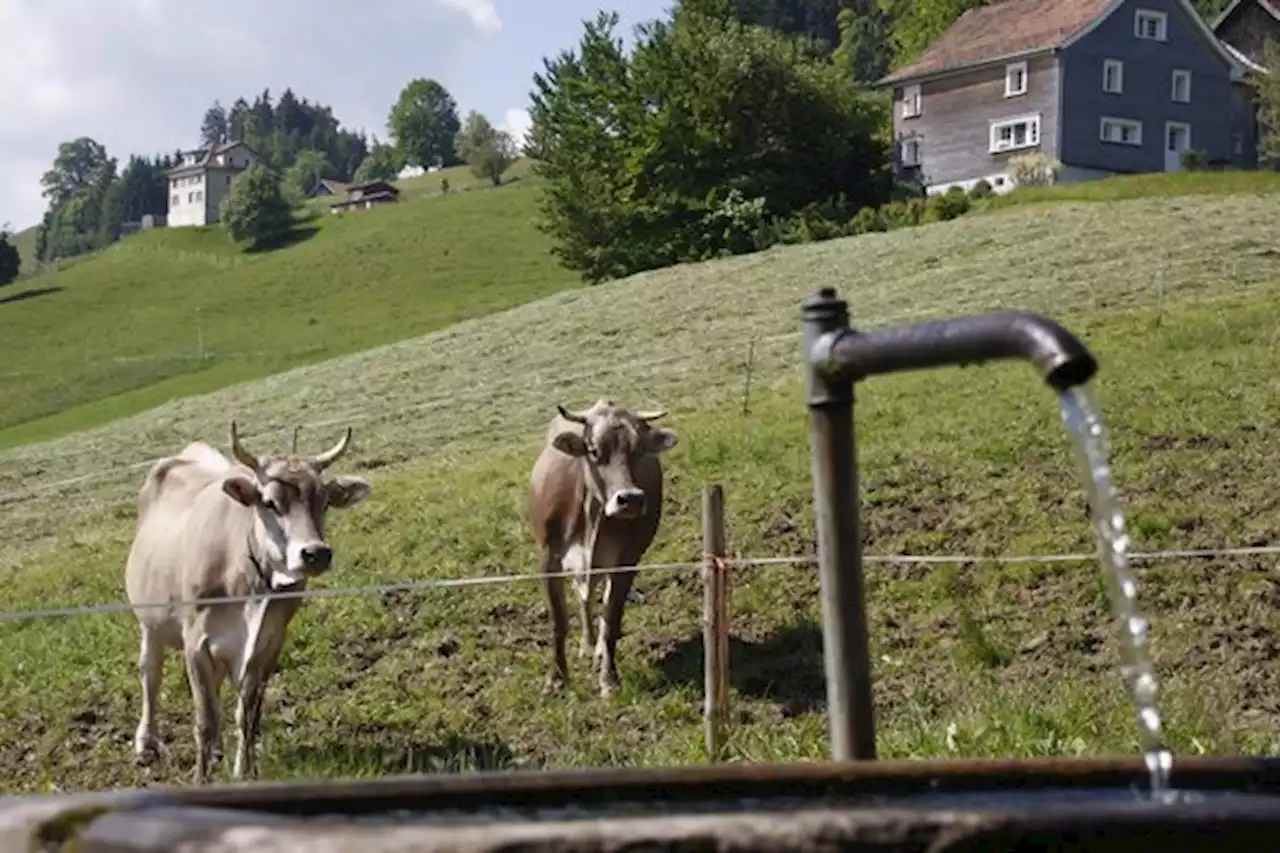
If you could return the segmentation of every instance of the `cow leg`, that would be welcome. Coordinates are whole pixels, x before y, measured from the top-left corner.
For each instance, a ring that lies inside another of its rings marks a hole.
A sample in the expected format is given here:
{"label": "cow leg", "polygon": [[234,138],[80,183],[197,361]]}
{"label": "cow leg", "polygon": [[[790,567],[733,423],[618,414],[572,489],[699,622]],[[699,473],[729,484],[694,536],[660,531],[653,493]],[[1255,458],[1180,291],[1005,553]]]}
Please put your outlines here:
{"label": "cow leg", "polygon": [[142,695],[140,720],[135,737],[135,752],[139,760],[145,764],[149,763],[155,758],[159,745],[154,729],[157,698],[162,680],[164,660],[164,649],[152,631],[144,625],[141,629],[141,639],[138,663]]}
{"label": "cow leg", "polygon": [[579,654],[579,658],[586,658],[592,655],[593,649],[597,641],[597,635],[594,608],[594,601],[598,584],[598,577],[592,574],[588,574],[584,577],[575,577],[575,584],[579,597],[580,604],[581,638]]}
{"label": "cow leg", "polygon": [[548,545],[542,548],[541,565],[549,612],[553,630],[553,645],[554,669],[547,681],[546,689],[551,692],[567,682],[567,663],[565,650],[568,628],[563,579],[559,574],[561,562],[555,550]]}
{"label": "cow leg", "polygon": [[233,778],[240,779],[247,775],[256,775],[256,745],[259,734],[262,703],[267,679],[264,672],[257,671],[256,667],[248,672],[241,683],[236,711],[236,720],[238,735],[238,742],[233,768]]}
{"label": "cow leg", "polygon": [[600,582],[599,575],[592,574],[589,566],[583,566],[573,578],[573,585],[577,590],[577,603],[579,603],[579,618],[582,622],[582,641],[577,648],[577,657],[590,657],[591,651],[595,646],[596,631],[595,626],[595,594]]}
{"label": "cow leg", "polygon": [[203,784],[208,781],[209,769],[219,734],[218,681],[213,660],[208,647],[208,637],[201,632],[194,637],[190,632],[185,646],[186,666],[194,707],[194,732],[196,744],[196,756],[193,776],[195,784]]}
{"label": "cow leg", "polygon": [[[621,635],[623,612],[635,575],[634,571],[610,573],[605,581],[604,610],[600,623],[600,630],[595,653],[600,658],[599,685],[602,696],[609,696],[620,686],[620,680],[617,672],[615,657],[617,643]],[[636,560],[629,560],[621,565],[633,565]]]}

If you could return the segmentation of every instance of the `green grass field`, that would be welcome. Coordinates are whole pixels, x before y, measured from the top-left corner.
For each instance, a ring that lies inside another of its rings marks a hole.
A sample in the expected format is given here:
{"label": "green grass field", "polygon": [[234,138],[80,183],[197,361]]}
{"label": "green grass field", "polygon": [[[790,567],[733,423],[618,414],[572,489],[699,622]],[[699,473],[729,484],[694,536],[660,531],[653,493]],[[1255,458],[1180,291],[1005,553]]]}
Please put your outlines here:
{"label": "green grass field", "polygon": [[[1271,224],[1273,199],[1248,195],[1031,206],[914,229],[780,249],[573,290],[420,337],[174,402],[85,432],[0,453],[1,609],[123,600],[122,573],[133,525],[133,498],[148,460],[200,437],[225,448],[228,420],[237,418],[261,452],[286,449],[290,428],[301,421],[304,450],[322,446],[354,424],[354,449],[336,471],[364,473],[375,486],[370,502],[330,523],[339,566],[320,586],[524,572],[524,583],[310,601],[298,616],[264,711],[263,771],[268,778],[367,776],[412,770],[674,764],[701,761],[699,584],[696,573],[649,573],[639,577],[618,653],[624,689],[609,701],[596,696],[584,662],[573,660],[571,694],[551,702],[538,691],[549,664],[549,631],[522,508],[527,474],[556,403],[583,407],[604,394],[636,407],[666,406],[682,442],[668,457],[667,517],[649,562],[699,557],[699,491],[708,482],[726,485],[730,546],[738,556],[805,556],[813,553],[806,421],[798,368],[798,305],[823,284],[840,288],[860,326],[1013,307],[1044,311],[1080,333],[1102,362],[1098,384],[1136,549],[1274,544],[1277,526],[1276,345],[1280,330],[1280,250]],[[1096,564],[1000,565],[985,562],[968,568],[868,567],[881,755],[888,757],[1134,754],[1138,731],[1117,674],[1114,635]],[[868,554],[1022,554],[1092,551],[1087,513],[1052,396],[1024,364],[876,378],[860,389],[858,416]],[[150,771],[134,767],[130,740],[137,721],[136,628],[130,614],[0,623],[0,672],[7,708],[0,720],[0,758],[8,791],[184,782],[191,768],[190,704],[180,664],[169,659],[160,714],[169,757]],[[1279,627],[1273,560],[1251,558],[1138,563],[1169,739],[1177,753],[1276,752],[1280,704],[1268,689]],[[733,581],[731,661],[735,760],[792,760],[826,755],[816,577],[811,566],[744,568]],[[745,360],[756,337],[750,415],[742,415]]]}
{"label": "green grass field", "polygon": [[988,198],[983,204],[984,209],[998,210],[1013,206],[1051,202],[1108,202],[1131,199],[1254,194],[1272,194],[1280,192],[1280,172],[1256,171],[1149,173],[1119,176],[1100,180],[1065,183],[1043,188],[1023,188],[1016,192]]}
{"label": "green grass field", "polygon": [[53,438],[140,412],[168,401],[449,326],[461,320],[505,309],[581,283],[550,256],[548,240],[534,227],[536,188],[519,180],[492,191],[458,192],[444,198],[410,193],[402,203],[341,216],[324,215],[300,226],[296,244],[267,254],[242,254],[217,227],[156,230],[129,238],[58,273],[18,284],[0,306],[0,329],[11,352],[0,375],[0,447]]}

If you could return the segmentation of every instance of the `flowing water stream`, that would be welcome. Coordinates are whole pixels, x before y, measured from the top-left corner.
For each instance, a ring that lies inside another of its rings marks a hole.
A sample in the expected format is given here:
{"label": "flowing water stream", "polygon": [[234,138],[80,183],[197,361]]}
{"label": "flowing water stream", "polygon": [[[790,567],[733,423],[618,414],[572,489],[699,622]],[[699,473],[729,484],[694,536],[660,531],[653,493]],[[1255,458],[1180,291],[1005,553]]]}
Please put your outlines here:
{"label": "flowing water stream", "polygon": [[1070,389],[1060,395],[1060,413],[1071,440],[1089,501],[1101,566],[1119,634],[1122,677],[1133,698],[1139,725],[1139,739],[1150,776],[1151,794],[1163,796],[1168,790],[1172,756],[1163,741],[1161,720],[1157,707],[1158,682],[1148,654],[1149,622],[1138,608],[1135,582],[1130,571],[1128,556],[1131,540],[1126,531],[1124,514],[1112,481],[1108,439],[1099,408],[1091,388],[1086,384]]}

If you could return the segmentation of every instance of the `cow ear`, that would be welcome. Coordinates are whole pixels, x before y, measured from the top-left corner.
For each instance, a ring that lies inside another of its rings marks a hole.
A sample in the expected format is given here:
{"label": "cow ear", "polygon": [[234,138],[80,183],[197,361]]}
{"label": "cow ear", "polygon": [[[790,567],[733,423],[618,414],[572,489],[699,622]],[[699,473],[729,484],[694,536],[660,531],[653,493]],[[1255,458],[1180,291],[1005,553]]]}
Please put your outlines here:
{"label": "cow ear", "polygon": [[231,498],[244,506],[251,507],[255,506],[261,502],[261,493],[256,482],[248,476],[241,474],[233,474],[222,480],[222,490]]}
{"label": "cow ear", "polygon": [[371,491],[371,485],[362,478],[351,476],[338,476],[329,481],[326,485],[328,504],[331,508],[346,509],[357,506],[367,498]]}
{"label": "cow ear", "polygon": [[670,450],[676,446],[678,442],[678,438],[676,434],[670,431],[656,428],[651,428],[646,435],[647,446],[650,452],[654,454],[659,454]]}
{"label": "cow ear", "polygon": [[575,432],[566,431],[557,434],[552,443],[553,447],[561,452],[574,457],[582,457],[588,455],[588,449],[585,441],[582,436]]}

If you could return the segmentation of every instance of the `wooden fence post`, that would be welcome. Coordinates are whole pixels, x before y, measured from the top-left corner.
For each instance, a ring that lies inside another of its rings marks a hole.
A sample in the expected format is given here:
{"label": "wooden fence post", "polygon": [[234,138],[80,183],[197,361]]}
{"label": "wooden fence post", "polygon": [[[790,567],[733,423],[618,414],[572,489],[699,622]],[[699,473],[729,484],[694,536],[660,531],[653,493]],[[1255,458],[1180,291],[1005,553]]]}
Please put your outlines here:
{"label": "wooden fence post", "polygon": [[703,569],[704,593],[703,629],[704,651],[704,728],[709,760],[715,763],[723,759],[728,716],[728,580],[723,486],[718,485],[704,487],[702,501],[704,562]]}

